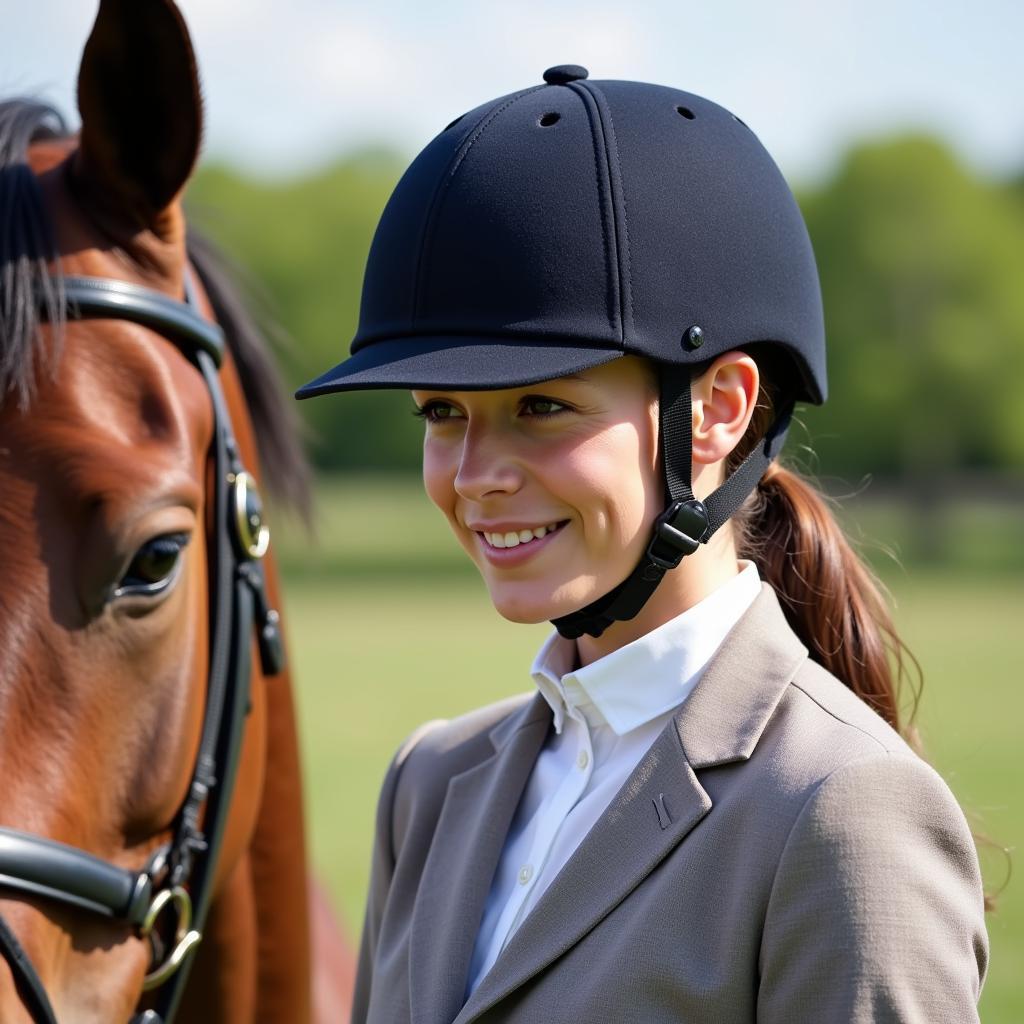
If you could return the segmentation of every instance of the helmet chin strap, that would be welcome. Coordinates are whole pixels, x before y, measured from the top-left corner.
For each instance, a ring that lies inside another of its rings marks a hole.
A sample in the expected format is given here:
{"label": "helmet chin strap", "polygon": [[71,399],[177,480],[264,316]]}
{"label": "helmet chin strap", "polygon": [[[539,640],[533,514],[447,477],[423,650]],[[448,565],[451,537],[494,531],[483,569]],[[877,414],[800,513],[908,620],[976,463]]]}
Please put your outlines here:
{"label": "helmet chin strap", "polygon": [[792,400],[784,405],[766,434],[731,476],[703,502],[694,497],[691,484],[692,434],[691,375],[688,366],[660,366],[660,431],[663,469],[669,505],[655,521],[651,540],[639,564],[620,585],[583,608],[551,621],[561,635],[573,640],[585,634],[598,638],[613,622],[633,619],[654,592],[667,572],[700,547],[741,507],[783,445],[793,410]]}

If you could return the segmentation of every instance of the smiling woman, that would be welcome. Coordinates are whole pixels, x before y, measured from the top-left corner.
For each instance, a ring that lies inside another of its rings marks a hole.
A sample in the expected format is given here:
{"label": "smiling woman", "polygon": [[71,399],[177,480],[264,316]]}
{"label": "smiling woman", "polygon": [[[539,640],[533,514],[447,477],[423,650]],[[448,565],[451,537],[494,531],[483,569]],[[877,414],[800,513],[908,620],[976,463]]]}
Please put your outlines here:
{"label": "smiling woman", "polygon": [[364,388],[410,388],[424,422],[423,482],[508,620],[555,625],[532,666],[536,692],[417,730],[396,755],[383,785],[353,1020],[378,1024],[413,1021],[549,1024],[562,1021],[737,1022],[973,1020],[988,956],[979,868],[969,828],[946,785],[917,755],[899,701],[903,648],[878,589],[811,485],[776,462],[795,402],[822,403],[826,392],[823,322],[816,267],[797,204],[768,154],[742,121],[702,97],[636,82],[593,82],[579,65],[548,69],[543,84],[485,104],[449,125],[410,166],[382,216],[367,265],[359,330],[349,358],[301,390],[300,397]]}

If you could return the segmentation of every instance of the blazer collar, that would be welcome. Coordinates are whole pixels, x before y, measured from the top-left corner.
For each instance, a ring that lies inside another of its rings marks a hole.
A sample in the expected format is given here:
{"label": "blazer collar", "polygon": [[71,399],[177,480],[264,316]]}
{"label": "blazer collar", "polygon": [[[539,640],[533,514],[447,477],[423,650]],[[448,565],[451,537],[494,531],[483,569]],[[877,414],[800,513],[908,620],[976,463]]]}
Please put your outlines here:
{"label": "blazer collar", "polygon": [[[711,810],[712,803],[695,770],[749,757],[791,678],[808,653],[787,624],[772,588],[766,585],[710,663],[698,686],[639,763],[614,799],[516,932],[496,962],[455,1018],[455,1024],[468,1024],[551,963],[579,941],[633,891]],[[463,953],[468,964],[487,890],[473,896],[473,913],[463,919],[469,950]],[[479,869],[491,879],[504,837],[476,853]],[[507,777],[516,779],[516,803],[540,746],[529,744],[530,764]],[[513,750],[508,726],[500,726],[504,753]],[[506,829],[515,805],[503,809],[501,819]],[[446,1022],[452,1017],[422,1017],[415,1020]],[[477,826],[461,834],[468,845]],[[465,984],[465,964],[459,961],[459,979]]]}
{"label": "blazer collar", "polygon": [[749,758],[787,686],[809,653],[788,624],[773,588],[763,583],[760,594],[709,663],[704,676],[673,721],[690,767],[698,769]]}
{"label": "blazer collar", "polygon": [[570,708],[577,707],[590,724],[607,724],[619,737],[680,706],[691,693],[718,648],[759,595],[761,584],[755,564],[747,560],[740,571],[696,604],[642,636],[580,668],[575,668],[577,655],[575,642],[553,633],[539,651],[531,670],[535,683],[553,710],[556,731],[560,731]]}

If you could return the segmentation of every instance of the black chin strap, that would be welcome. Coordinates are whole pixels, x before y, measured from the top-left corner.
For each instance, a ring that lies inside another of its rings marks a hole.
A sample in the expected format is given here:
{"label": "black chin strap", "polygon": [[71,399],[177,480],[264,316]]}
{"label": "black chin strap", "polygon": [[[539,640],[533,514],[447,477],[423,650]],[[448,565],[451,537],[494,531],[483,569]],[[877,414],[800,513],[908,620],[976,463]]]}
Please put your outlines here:
{"label": "black chin strap", "polygon": [[784,406],[764,438],[729,478],[703,502],[695,498],[691,487],[692,426],[691,376],[688,367],[660,367],[660,431],[663,469],[669,505],[654,523],[652,538],[643,557],[631,574],[610,592],[580,610],[551,621],[561,635],[574,640],[585,633],[598,638],[613,622],[633,619],[654,592],[666,573],[710,538],[743,504],[783,445],[794,405],[791,401]]}

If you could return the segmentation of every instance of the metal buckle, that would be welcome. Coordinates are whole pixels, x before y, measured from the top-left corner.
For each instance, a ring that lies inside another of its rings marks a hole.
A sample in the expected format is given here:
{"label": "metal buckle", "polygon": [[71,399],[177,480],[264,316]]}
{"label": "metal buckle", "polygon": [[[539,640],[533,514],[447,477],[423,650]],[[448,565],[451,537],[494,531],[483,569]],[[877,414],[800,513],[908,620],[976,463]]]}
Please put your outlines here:
{"label": "metal buckle", "polygon": [[666,571],[677,567],[684,557],[695,552],[699,547],[709,525],[706,509],[698,499],[674,502],[655,522],[654,535],[647,549],[647,557],[656,565]]}
{"label": "metal buckle", "polygon": [[241,554],[247,559],[261,559],[268,549],[270,541],[270,529],[263,517],[263,505],[254,478],[246,470],[241,470],[228,476],[228,480],[232,487],[235,537]]}
{"label": "metal buckle", "polygon": [[189,953],[202,940],[201,932],[191,929],[192,915],[192,906],[189,894],[181,885],[168,889],[162,889],[153,899],[138,932],[144,938],[150,935],[162,911],[170,904],[175,908],[177,916],[174,946],[164,962],[145,975],[142,987],[143,991],[150,991],[166,982],[180,967]]}

